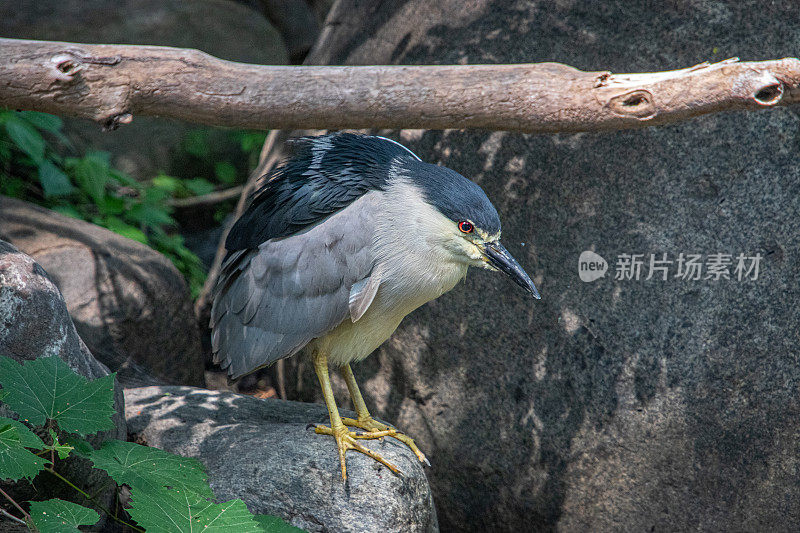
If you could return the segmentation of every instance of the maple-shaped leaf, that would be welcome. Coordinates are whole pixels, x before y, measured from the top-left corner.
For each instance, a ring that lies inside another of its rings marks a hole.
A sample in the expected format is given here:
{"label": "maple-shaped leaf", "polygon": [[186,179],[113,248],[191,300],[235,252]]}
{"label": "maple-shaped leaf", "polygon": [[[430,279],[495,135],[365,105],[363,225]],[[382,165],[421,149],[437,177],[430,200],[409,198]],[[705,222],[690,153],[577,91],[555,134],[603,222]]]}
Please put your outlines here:
{"label": "maple-shaped leaf", "polygon": [[168,488],[179,490],[194,496],[198,500],[213,498],[202,463],[195,459],[178,456],[159,449],[117,440],[110,440],[103,443],[100,449],[91,451],[88,456],[96,467],[106,471],[110,477],[120,484],[127,484],[133,490],[152,495],[158,495]]}
{"label": "maple-shaped leaf", "polygon": [[225,533],[229,532],[246,533],[263,533],[264,529],[259,525],[241,500],[232,500],[221,504],[196,499],[196,495],[176,490],[170,490],[158,497],[140,492],[132,491],[131,508],[127,510],[137,523],[148,531],[158,531],[164,533]]}
{"label": "maple-shaped leaf", "polygon": [[[182,457],[154,448],[116,440],[104,442],[100,449],[91,451],[87,455],[96,468],[104,469],[117,483],[131,486],[131,507],[128,511],[133,519],[146,530],[164,533],[202,532],[207,533],[235,532],[240,533],[262,533],[266,532],[295,533],[299,530],[276,518],[271,521],[269,527],[262,525],[259,519],[251,514],[241,500],[233,500],[219,504],[209,500],[214,497],[208,483],[203,465],[195,459]],[[289,529],[281,529],[277,526],[284,526]]]}
{"label": "maple-shaped leaf", "polygon": [[77,374],[62,360],[56,355],[33,360],[20,364],[7,357],[0,357],[0,385],[5,393],[3,402],[19,414],[21,418],[36,426],[41,426],[49,419],[57,422],[60,429],[64,431],[86,435],[113,428],[114,424],[111,418],[114,413],[114,374],[91,381]]}

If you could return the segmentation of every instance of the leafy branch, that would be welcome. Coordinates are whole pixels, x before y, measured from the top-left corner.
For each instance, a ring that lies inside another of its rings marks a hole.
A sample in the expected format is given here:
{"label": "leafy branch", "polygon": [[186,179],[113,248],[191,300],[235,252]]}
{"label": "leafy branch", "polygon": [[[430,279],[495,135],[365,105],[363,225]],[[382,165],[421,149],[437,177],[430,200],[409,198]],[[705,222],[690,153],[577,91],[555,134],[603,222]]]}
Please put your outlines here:
{"label": "leafy branch", "polygon": [[[181,147],[187,157],[187,166],[210,178],[197,177],[183,179],[161,173],[149,180],[139,182],[113,166],[108,153],[94,151],[79,155],[63,132],[63,121],[58,117],[42,113],[26,111],[17,112],[0,109],[0,194],[27,200],[52,209],[62,214],[90,222],[147,245],[166,255],[184,275],[194,296],[198,294],[207,276],[198,257],[186,247],[183,237],[176,230],[175,209],[203,205],[215,205],[236,198],[240,177],[247,171],[226,160],[218,160],[213,150],[218,141],[203,130],[193,130],[188,133]],[[253,165],[266,134],[255,132],[225,132],[224,143],[243,155],[241,166]],[[223,209],[216,212],[220,219],[228,212]]]}
{"label": "leafy branch", "polygon": [[[202,464],[195,459],[182,457],[158,449],[113,439],[105,441],[95,450],[83,437],[113,428],[114,374],[91,381],[77,374],[56,355],[19,364],[10,358],[0,357],[0,380],[2,403],[25,422],[0,416],[0,480],[15,481],[34,478],[43,471],[52,475],[81,495],[110,518],[139,532],[152,531],[181,533],[191,531],[252,533],[301,531],[275,517],[252,515],[240,499],[216,504]],[[41,533],[78,531],[77,527],[95,525],[101,517],[94,509],[59,499],[28,502],[28,510],[9,493],[0,488],[0,496],[13,505],[19,516],[5,509],[0,514]],[[90,494],[56,470],[56,463],[72,456],[78,456],[90,460],[96,469],[105,471],[115,483],[129,487],[131,492],[131,507],[127,510],[134,524],[105,508],[95,495]],[[28,426],[47,429],[48,445]]]}

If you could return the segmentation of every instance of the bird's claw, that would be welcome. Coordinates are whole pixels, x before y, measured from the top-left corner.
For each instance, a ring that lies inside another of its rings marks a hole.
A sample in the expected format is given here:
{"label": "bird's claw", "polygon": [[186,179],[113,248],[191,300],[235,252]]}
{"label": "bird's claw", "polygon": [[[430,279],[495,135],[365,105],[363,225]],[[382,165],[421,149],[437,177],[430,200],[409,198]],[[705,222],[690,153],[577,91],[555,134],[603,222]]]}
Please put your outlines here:
{"label": "bird's claw", "polygon": [[[333,427],[333,429],[327,426],[317,425],[315,428],[315,433],[320,434],[331,435],[335,438],[337,445],[341,466],[342,477],[345,482],[347,478],[345,454],[347,450],[354,450],[366,455],[377,461],[387,467],[394,473],[400,475],[399,469],[393,464],[385,460],[382,456],[358,443],[356,439],[378,439],[390,434],[390,432],[384,431],[371,432],[368,434],[357,434],[348,430],[346,426]],[[382,435],[375,435],[380,432]]]}
{"label": "bird's claw", "polygon": [[392,427],[377,421],[371,417],[367,417],[358,419],[346,418],[341,419],[345,426],[357,427],[367,432],[363,435],[376,435],[381,434],[379,436],[356,437],[359,438],[379,438],[383,436],[389,436],[395,438],[408,446],[420,461],[431,467],[431,465],[423,452],[418,448],[413,439]]}

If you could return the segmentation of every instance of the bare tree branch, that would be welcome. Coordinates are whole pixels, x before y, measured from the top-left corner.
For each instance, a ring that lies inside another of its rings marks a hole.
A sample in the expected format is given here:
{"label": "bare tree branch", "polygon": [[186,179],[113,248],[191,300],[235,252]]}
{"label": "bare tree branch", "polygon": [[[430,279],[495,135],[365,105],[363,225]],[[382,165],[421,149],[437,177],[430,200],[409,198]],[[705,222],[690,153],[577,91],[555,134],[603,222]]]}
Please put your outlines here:
{"label": "bare tree branch", "polygon": [[247,199],[261,178],[266,176],[279,160],[279,153],[272,153],[280,131],[272,130],[267,137],[259,159],[259,163],[249,177],[239,194],[239,198],[233,216],[229,217],[225,224],[211,265],[205,282],[195,303],[194,309],[197,317],[201,318],[206,310],[211,293],[216,283],[226,252],[225,244],[227,237],[235,222],[243,213],[247,205]]}
{"label": "bare tree branch", "polygon": [[223,202],[240,196],[244,188],[244,185],[238,185],[224,190],[216,191],[203,195],[185,198],[176,198],[168,200],[168,204],[174,207],[182,208],[191,207],[202,205],[211,205]]}
{"label": "bare tree branch", "polygon": [[224,61],[195,50],[147,46],[98,45],[0,39],[0,106],[90,118],[110,129],[130,121],[135,114],[169,117],[209,125],[259,129],[474,128],[544,133],[625,129],[676,122],[704,114],[737,109],[752,109],[797,103],[800,98],[800,61],[794,58],[759,62],[739,62],[735,59],[668,72],[617,75],[606,72],[584,72],[559,63],[507,65],[396,66],[260,66]]}

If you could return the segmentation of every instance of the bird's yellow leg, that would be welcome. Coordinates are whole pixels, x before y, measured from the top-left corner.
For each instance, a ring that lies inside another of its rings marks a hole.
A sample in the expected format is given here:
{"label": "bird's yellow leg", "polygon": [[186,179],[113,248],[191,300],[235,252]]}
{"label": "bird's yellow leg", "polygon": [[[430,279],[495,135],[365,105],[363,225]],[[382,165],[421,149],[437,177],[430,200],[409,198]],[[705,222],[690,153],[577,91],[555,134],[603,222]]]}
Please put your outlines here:
{"label": "bird's yellow leg", "polygon": [[384,436],[390,436],[399,440],[408,446],[414,453],[420,461],[430,465],[430,463],[417,446],[412,438],[398,431],[392,427],[377,421],[371,416],[361,394],[350,365],[348,364],[341,367],[341,373],[346,383],[357,414],[357,419],[343,418],[343,423],[347,426],[357,427],[366,431],[362,438],[378,438]]}
{"label": "bird's yellow leg", "polygon": [[380,455],[358,443],[355,436],[351,433],[343,423],[338,411],[333,394],[329,376],[327,355],[316,351],[312,355],[315,370],[319,380],[330,418],[331,428],[317,425],[314,431],[318,434],[332,435],[335,439],[339,455],[343,480],[347,480],[345,454],[347,450],[355,450],[368,456],[384,465],[395,473],[399,473],[399,468],[383,459]]}

